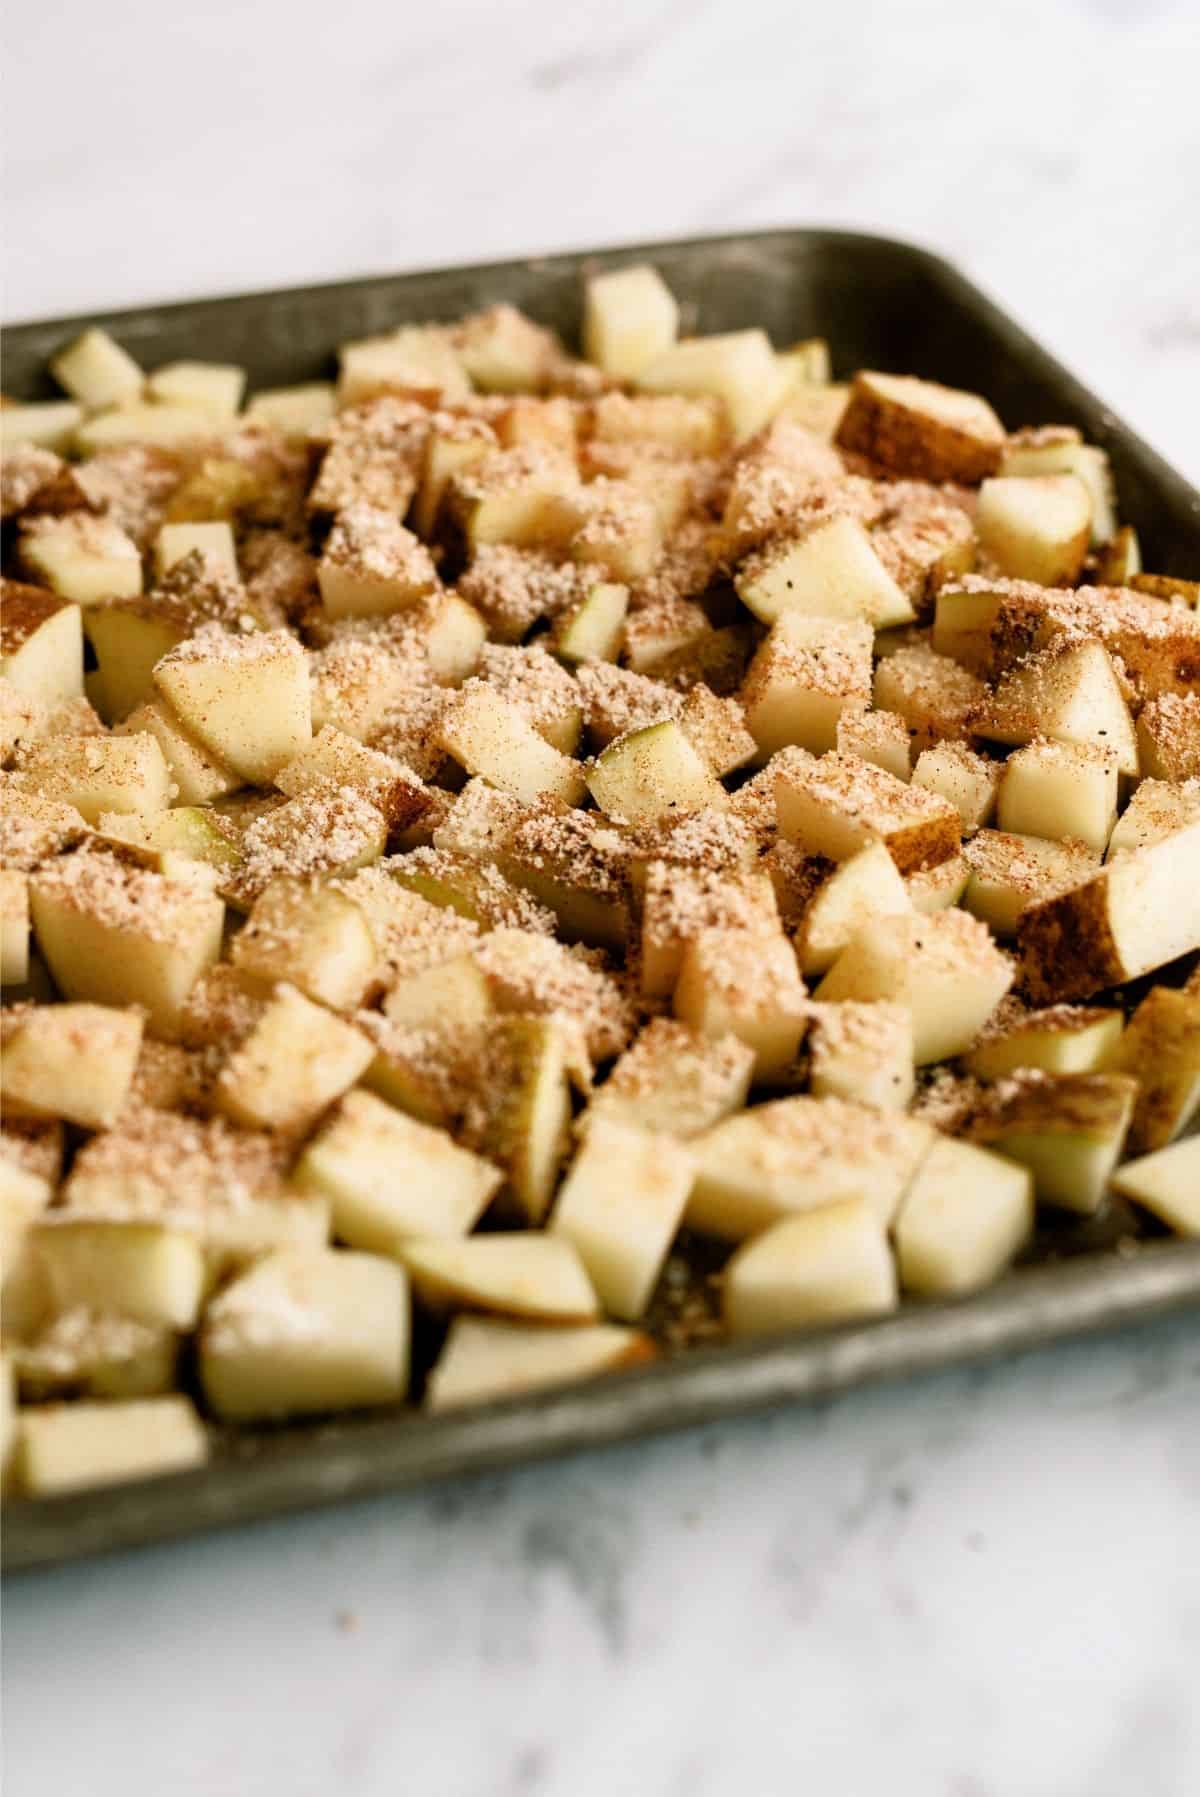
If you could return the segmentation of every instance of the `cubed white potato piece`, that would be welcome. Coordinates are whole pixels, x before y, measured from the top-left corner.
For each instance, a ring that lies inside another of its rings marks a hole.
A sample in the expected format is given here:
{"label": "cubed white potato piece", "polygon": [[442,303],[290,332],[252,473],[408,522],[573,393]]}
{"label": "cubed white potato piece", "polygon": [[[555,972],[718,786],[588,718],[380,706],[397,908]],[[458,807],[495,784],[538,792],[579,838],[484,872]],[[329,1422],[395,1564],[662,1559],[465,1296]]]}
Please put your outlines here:
{"label": "cubed white potato piece", "polygon": [[1038,1068],[1047,1073],[1092,1072],[1108,1066],[1123,1033],[1124,1014],[1116,1008],[1061,1005],[1022,1013],[1014,1021],[988,1029],[967,1056],[968,1070],[977,1078],[991,1082],[1023,1068]]}
{"label": "cubed white potato piece", "polygon": [[574,1244],[607,1312],[620,1319],[631,1322],[644,1314],[681,1221],[697,1167],[690,1150],[674,1138],[596,1116],[592,1121],[563,1183],[549,1226],[555,1237]]}
{"label": "cubed white potato piece", "polygon": [[748,1096],[755,1052],[732,1035],[716,1040],[703,1038],[674,1019],[653,1017],[615,1064],[578,1122],[581,1129],[591,1128],[597,1118],[688,1139],[743,1108]]}
{"label": "cubed white potato piece", "polygon": [[980,1289],[995,1281],[1011,1264],[1032,1233],[1034,1214],[1033,1174],[1026,1168],[962,1141],[940,1135],[931,1148],[900,1207],[893,1231],[900,1281],[904,1289],[924,1297],[955,1297]]}
{"label": "cubed white potato piece", "polygon": [[720,1123],[689,1143],[698,1160],[698,1174],[684,1215],[687,1226],[735,1242],[757,1234],[783,1218],[852,1197],[867,1196],[883,1222],[889,1223],[933,1137],[930,1126],[914,1118],[833,1098],[804,1095],[758,1105]]}
{"label": "cubed white potato piece", "polygon": [[167,404],[198,408],[211,414],[216,422],[228,422],[235,418],[241,405],[247,378],[245,369],[234,365],[211,362],[181,360],[158,368],[146,380],[146,391],[150,398]]}
{"label": "cubed white potato piece", "polygon": [[1159,781],[1184,781],[1200,776],[1200,690],[1184,694],[1168,693],[1158,695],[1144,706],[1137,719],[1137,738],[1142,774]]}
{"label": "cubed white potato piece", "polygon": [[[1093,545],[1107,544],[1118,533],[1113,480],[1108,456],[1103,449],[1064,436],[1062,440],[1042,442],[1011,442],[1005,451],[999,472],[1003,476],[1035,477],[1073,475],[1086,487],[1091,507],[1091,541]],[[1122,585],[1125,580],[1114,577],[1119,571],[1110,567],[1101,575],[1105,584]],[[1140,565],[1127,571],[1138,572]]]}
{"label": "cubed white potato piece", "polygon": [[905,876],[905,883],[914,911],[926,915],[958,904],[963,897],[970,879],[971,869],[964,855],[959,854],[928,868],[917,871]]}
{"label": "cubed white potato piece", "polygon": [[5,581],[0,599],[0,674],[20,695],[51,708],[83,695],[83,647],[82,614],[78,605],[60,599],[41,589]]}
{"label": "cubed white potato piece", "polygon": [[1087,997],[1102,988],[1133,979],[1200,947],[1200,821],[1148,847],[1118,856],[1086,882],[1023,911],[1018,930],[1025,983],[1034,1003]]}
{"label": "cubed white potato piece", "polygon": [[162,1030],[173,1027],[198,976],[220,955],[225,905],[204,884],[176,879],[83,849],[42,868],[30,879],[31,913],[36,941],[58,988],[65,998],[117,1006],[141,1005],[152,1027]]}
{"label": "cubed white potato piece", "polygon": [[72,805],[88,823],[95,824],[103,813],[127,813],[146,817],[169,807],[172,795],[171,777],[157,737],[147,732],[107,736],[55,736],[45,738],[29,751],[16,778],[28,790]]}
{"label": "cubed white potato piece", "polygon": [[579,803],[584,793],[584,771],[578,764],[549,745],[517,705],[481,681],[471,680],[443,714],[438,733],[439,744],[471,774],[481,776],[500,789],[530,804],[542,798],[556,798],[571,806]]}
{"label": "cubed white potato piece", "polygon": [[618,738],[605,749],[587,774],[587,786],[600,809],[610,818],[633,824],[652,823],[665,816],[711,807],[722,810],[728,803],[727,793],[677,722],[668,719]]}
{"label": "cubed white potato piece", "polygon": [[842,710],[838,717],[833,748],[876,765],[906,783],[911,778],[913,745],[908,725],[898,713],[887,710],[869,709],[862,703]]}
{"label": "cubed white potato piece", "polygon": [[971,1125],[972,1140],[1016,1161],[1031,1171],[1038,1200],[1082,1214],[1093,1215],[1103,1204],[1113,1170],[1119,1160],[1132,1117],[1138,1089],[1136,1079],[1120,1074],[1092,1073],[1048,1075],[1037,1070],[1017,1072],[989,1089]]}
{"label": "cubed white potato piece", "polygon": [[175,1390],[181,1338],[173,1328],[139,1322],[125,1315],[79,1308],[60,1313],[18,1345],[14,1354],[22,1398],[30,1403],[59,1397],[122,1400],[160,1396]]}
{"label": "cubed white potato piece", "polygon": [[115,1402],[77,1402],[20,1410],[15,1479],[24,1494],[31,1497],[51,1497],[86,1488],[182,1471],[203,1466],[209,1456],[206,1431],[190,1400],[180,1394]]}
{"label": "cubed white potato piece", "polygon": [[20,554],[22,560],[53,593],[82,605],[93,605],[99,601],[139,595],[142,590],[142,560],[136,544],[113,519],[79,511],[60,515],[37,516],[26,520],[20,530]]}
{"label": "cubed white potato piece", "polygon": [[706,930],[741,930],[763,938],[779,935],[779,914],[775,892],[767,873],[740,871],[722,874],[695,867],[677,866],[654,860],[646,868],[643,886],[640,946],[642,992],[649,997],[664,997],[673,992],[681,971],[686,946]]}
{"label": "cubed white potato piece", "polygon": [[316,572],[325,612],[334,618],[379,616],[412,609],[439,587],[437,571],[429,550],[393,513],[360,500],[338,512]]}
{"label": "cubed white potato piece", "polygon": [[862,523],[847,515],[838,515],[829,520],[811,524],[796,538],[777,540],[742,562],[733,580],[740,600],[761,620],[770,624],[788,611],[819,617],[864,620],[876,630],[910,622],[916,617],[911,602],[881,562]]}
{"label": "cubed white potato piece", "polygon": [[736,699],[718,697],[704,682],[691,687],[684,700],[678,721],[683,731],[719,779],[750,762],[756,754],[756,743],[746,727],[743,709]]}
{"label": "cubed white potato piece", "polygon": [[787,373],[780,369],[768,337],[760,328],[686,339],[662,349],[639,369],[634,383],[641,392],[681,394],[694,397],[709,396],[723,403],[734,438],[740,442],[757,432],[777,408],[787,384]]}
{"label": "cubed white potato piece", "polygon": [[823,1003],[851,998],[863,1001],[884,1000],[906,1005],[912,1014],[915,1063],[922,1065],[966,1052],[1011,986],[1016,971],[1011,960],[995,946],[985,925],[961,911],[949,909],[926,916],[894,916],[877,920],[854,937],[822,981],[818,994]]}
{"label": "cubed white potato piece", "polygon": [[435,1412],[523,1395],[528,1392],[562,1385],[653,1360],[656,1351],[650,1338],[635,1329],[612,1323],[554,1327],[538,1324],[521,1324],[500,1319],[459,1316],[452,1322],[441,1353],[426,1386],[425,1408]]}
{"label": "cubed white potato piece", "polygon": [[997,798],[997,819],[1000,830],[1049,838],[1077,840],[1102,855],[1116,821],[1118,789],[1117,753],[1094,744],[1038,741],[1016,750],[1005,763]]}
{"label": "cubed white potato piece", "polygon": [[305,653],[301,644],[286,631],[256,632],[235,636],[214,626],[207,626],[169,652],[154,669],[155,686],[185,726],[212,753],[250,783],[269,784],[281,766],[295,757],[312,736],[310,687]]}
{"label": "cubed white potato piece", "polygon": [[977,676],[950,657],[940,654],[924,641],[891,646],[876,666],[873,684],[874,705],[893,712],[905,721],[917,751],[936,746],[941,741],[964,739],[970,732],[974,715],[987,696],[987,688]]}
{"label": "cubed white potato piece", "polygon": [[976,724],[980,734],[1000,742],[1021,745],[1042,736],[1056,741],[1093,745],[1115,751],[1119,773],[1136,777],[1139,771],[1136,735],[1130,714],[1109,654],[1100,641],[1073,641],[1067,637],[1028,657],[1000,678],[989,700],[981,708]]}
{"label": "cubed white potato piece", "polygon": [[244,1126],[283,1130],[305,1128],[362,1076],[373,1058],[373,1047],[363,1032],[307,998],[294,987],[281,983],[253,1029],[232,1053],[216,1079],[214,1101],[225,1114]]}
{"label": "cubed white potato piece", "polygon": [[483,461],[498,448],[498,439],[488,422],[457,415],[443,425],[435,424],[429,432],[419,488],[412,512],[412,526],[423,539],[432,539],[440,520],[443,502],[454,476],[465,473]]}
{"label": "cubed white potato piece", "polygon": [[177,802],[185,806],[203,806],[235,790],[240,783],[239,776],[210,754],[161,700],[151,699],[139,705],[121,722],[113,726],[117,734],[149,734],[157,741],[167,767]]}
{"label": "cubed white potato piece", "polygon": [[2,1070],[5,1109],[17,1114],[49,1118],[59,1117],[88,1129],[105,1129],[115,1122],[128,1096],[142,1043],[143,1019],[140,1012],[87,1004],[42,1005],[17,1015],[3,1039]]}
{"label": "cubed white potato piece", "polygon": [[386,818],[390,830],[401,830],[414,822],[430,804],[428,790],[417,776],[395,758],[370,748],[331,726],[325,726],[295,757],[278,771],[275,782],[280,791],[294,798],[351,788],[369,801]]}
{"label": "cubed white potato piece", "polygon": [[0,869],[0,986],[24,985],[29,975],[30,918],[27,875],[19,870]]}
{"label": "cubed white potato piece", "polygon": [[103,329],[94,327],[85,331],[81,336],[51,359],[50,368],[57,381],[72,397],[90,410],[98,410],[136,398],[141,393],[145,378],[143,371],[134,358]]}
{"label": "cubed white potato piece", "polygon": [[246,417],[272,427],[291,440],[303,440],[312,431],[318,431],[332,420],[335,412],[335,391],[332,383],[319,381],[287,387],[264,389],[251,398],[246,407]]}
{"label": "cubed white potato piece", "polygon": [[1087,487],[1073,474],[1020,477],[997,477],[983,481],[974,523],[982,551],[1009,577],[1037,582],[1044,586],[1073,586],[1078,579],[1092,536],[1092,501]]}
{"label": "cubed white potato piece", "polygon": [[704,930],[685,945],[673,1000],[675,1016],[699,1034],[718,1040],[732,1033],[755,1051],[754,1079],[758,1081],[777,1079],[793,1066],[807,1023],[806,991],[792,945],[783,934],[732,929]]}
{"label": "cubed white potato piece", "polygon": [[905,881],[883,841],[872,841],[835,866],[808,903],[795,932],[795,947],[801,969],[806,976],[825,973],[858,931],[868,927],[875,918],[911,914],[914,908]]}
{"label": "cubed white potato piece", "polygon": [[810,1089],[815,1096],[840,1098],[884,1110],[905,1110],[915,1093],[912,1016],[905,1006],[883,1001],[864,1003],[848,1000],[834,1004],[814,1003],[809,1006],[807,1043],[810,1069]]}
{"label": "cubed white potato piece", "polygon": [[1111,833],[1105,858],[1111,860],[1122,854],[1146,848],[1200,821],[1200,779],[1194,778],[1178,783],[1157,779],[1142,779]]}
{"label": "cubed white potato piece", "polygon": [[340,375],[337,388],[338,408],[351,407],[387,391],[412,391],[451,401],[470,397],[471,387],[448,328],[440,326],[405,325],[387,334],[344,344],[339,349]]}
{"label": "cubed white potato piece", "polygon": [[889,1313],[897,1304],[896,1273],[883,1222],[868,1198],[859,1195],[780,1222],[736,1251],[725,1270],[722,1301],[725,1324],[733,1336],[748,1336],[869,1318]]}
{"label": "cubed white potato piece", "polygon": [[680,309],[665,282],[653,266],[637,265],[590,277],[585,284],[583,331],[584,356],[618,380],[634,380],[676,341]]}
{"label": "cubed white potato piece", "polygon": [[410,1304],[408,1280],[403,1268],[390,1259],[349,1251],[285,1249],[267,1256],[223,1289],[206,1307],[199,1336],[199,1375],[207,1402],[221,1419],[242,1421],[395,1404],[406,1395],[409,1377]]}
{"label": "cubed white potato piece", "polygon": [[841,447],[862,453],[896,473],[928,481],[973,484],[994,473],[1000,465],[1005,446],[1004,428],[989,403],[979,395],[915,377],[865,371],[856,374],[834,439]]}
{"label": "cubed white potato piece", "polygon": [[83,420],[83,407],[74,401],[50,401],[0,406],[0,447],[7,451],[19,445],[29,444],[55,452],[64,452],[71,448],[78,428]]}
{"label": "cubed white potato piece", "polygon": [[204,1250],[193,1235],[145,1223],[54,1221],[55,1213],[34,1230],[34,1246],[45,1267],[53,1302],[60,1312],[78,1307],[118,1313],[138,1321],[185,1331],[195,1326],[207,1285]]}
{"label": "cubed white potato piece", "polygon": [[[0,1277],[6,1277],[13,1266],[37,1219],[50,1203],[58,1176],[57,1169],[46,1173],[11,1156],[6,1147],[0,1154]],[[6,1323],[5,1332],[10,1332]]]}
{"label": "cubed white potato piece", "polygon": [[809,616],[805,613],[783,612],[756,653],[739,692],[747,726],[763,759],[786,745],[798,745],[817,755],[838,746],[840,722],[847,710],[859,710],[870,699],[873,632],[866,620]]}
{"label": "cubed white potato piece", "polygon": [[581,487],[573,455],[541,442],[490,452],[486,457],[461,463],[446,485],[446,509],[460,528],[473,558],[487,546],[504,544],[534,550],[551,550],[565,547],[578,528]]}
{"label": "cubed white potato piece", "polygon": [[228,521],[167,523],[160,528],[155,539],[155,567],[159,578],[194,551],[199,550],[210,563],[224,571],[235,581],[239,576],[236,546],[232,529]]}
{"label": "cubed white potato piece", "polygon": [[835,861],[845,861],[871,843],[883,843],[902,874],[933,866],[957,853],[962,832],[956,809],[938,795],[895,778],[879,766],[833,751],[811,761],[790,760],[779,765],[775,787],[779,833],[811,854],[818,854]]}
{"label": "cubed white potato piece", "polygon": [[455,342],[462,364],[475,387],[487,393],[516,393],[539,390],[563,360],[562,345],[554,333],[539,325],[513,305],[499,302],[467,317],[456,327]]}
{"label": "cubed white potato piece", "polygon": [[951,740],[923,750],[917,760],[911,776],[911,783],[926,789],[945,799],[958,810],[964,831],[975,830],[988,823],[994,811],[1003,765],[976,753],[964,743]]}
{"label": "cubed white potato piece", "polygon": [[963,846],[969,874],[963,898],[964,907],[988,926],[996,936],[1007,938],[1017,933],[1024,910],[1090,880],[1100,863],[1096,853],[1077,842],[1064,842],[988,829],[980,831]]}
{"label": "cubed white potato piece", "polygon": [[1185,1130],[1200,1112],[1200,989],[1177,989],[1160,985],[1151,989],[1137,1007],[1125,1031],[1104,1063],[1106,1070],[1127,1073],[1139,1081],[1138,1097],[1127,1145],[1131,1152],[1141,1153],[1163,1147]]}
{"label": "cubed white potato piece", "polygon": [[796,385],[824,385],[832,381],[832,365],[829,344],[825,338],[815,337],[799,341],[786,350],[778,352],[778,359],[790,376],[789,394]]}
{"label": "cubed white potato piece", "polygon": [[202,407],[160,403],[131,403],[88,417],[76,430],[75,445],[83,456],[92,456],[105,449],[134,444],[168,447],[185,446],[210,440],[220,427],[210,412]]}
{"label": "cubed white potato piece", "polygon": [[600,1306],[584,1263],[572,1242],[542,1233],[516,1231],[491,1233],[460,1239],[417,1239],[406,1242],[401,1255],[417,1299],[433,1311],[467,1309],[546,1323],[589,1323],[599,1316]]}
{"label": "cubed white potato piece", "polygon": [[1200,1136],[1194,1136],[1128,1162],[1112,1175],[1111,1184],[1115,1191],[1138,1202],[1178,1234],[1200,1237]]}
{"label": "cubed white potato piece", "polygon": [[334,1234],[352,1248],[397,1257],[410,1241],[463,1235],[472,1229],[501,1184],[502,1174],[493,1164],[457,1144],[447,1133],[419,1122],[370,1093],[358,1090],[347,1093],[334,1116],[305,1148],[293,1176],[303,1188],[324,1193],[331,1202]]}

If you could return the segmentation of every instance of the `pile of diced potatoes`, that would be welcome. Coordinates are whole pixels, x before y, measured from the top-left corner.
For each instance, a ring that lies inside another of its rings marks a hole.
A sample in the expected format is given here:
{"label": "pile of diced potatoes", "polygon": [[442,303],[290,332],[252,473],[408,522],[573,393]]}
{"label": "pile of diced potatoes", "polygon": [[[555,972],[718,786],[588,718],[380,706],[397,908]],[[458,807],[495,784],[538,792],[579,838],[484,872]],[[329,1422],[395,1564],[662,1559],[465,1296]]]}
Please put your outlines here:
{"label": "pile of diced potatoes", "polygon": [[580,356],[507,304],[342,345],[337,379],[247,394],[245,370],[196,359],[148,371],[105,330],[91,329],[51,361],[64,399],[0,407],[6,555],[0,640],[1,1457],[6,1492],[33,1496],[202,1465],[221,1426],[405,1405],[440,1413],[630,1367],[688,1342],[689,1243],[707,1237],[720,1329],[737,1336],[882,1318],[906,1299],[961,1298],[1004,1276],[1043,1223],[1110,1215],[1111,1238],[1200,1231],[1200,821],[1200,583],[1144,570],[1135,527],[1119,521],[1106,452],[1066,425],[1007,431],[985,398],[904,373],[865,371],[835,383],[823,340],[776,347],[761,328],[680,338],[678,302],[655,269],[636,265],[584,281]]}

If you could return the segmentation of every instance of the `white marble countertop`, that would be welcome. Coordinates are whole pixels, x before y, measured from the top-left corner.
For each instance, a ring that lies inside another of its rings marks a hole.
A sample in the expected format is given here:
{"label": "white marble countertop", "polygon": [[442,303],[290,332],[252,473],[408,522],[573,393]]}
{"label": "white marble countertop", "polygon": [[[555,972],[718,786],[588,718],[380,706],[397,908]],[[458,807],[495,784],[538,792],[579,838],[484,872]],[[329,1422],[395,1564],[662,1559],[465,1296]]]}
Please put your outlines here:
{"label": "white marble countertop", "polygon": [[[1200,1558],[1199,1330],[1186,1318],[1170,1325],[666,1440],[12,1582],[4,1593],[5,1760],[11,1797],[388,1797],[411,1790],[425,1797],[777,1797],[886,1789],[891,1797],[1183,1797],[1200,1787]],[[419,10],[344,0],[314,24],[281,0],[166,11],[154,0],[50,0],[9,23],[6,311],[12,317],[553,248],[778,223],[839,223],[915,238],[957,259],[1189,475],[1200,478],[1199,26],[1190,0],[999,0],[984,11],[937,0],[800,9],[781,0],[465,4]]]}

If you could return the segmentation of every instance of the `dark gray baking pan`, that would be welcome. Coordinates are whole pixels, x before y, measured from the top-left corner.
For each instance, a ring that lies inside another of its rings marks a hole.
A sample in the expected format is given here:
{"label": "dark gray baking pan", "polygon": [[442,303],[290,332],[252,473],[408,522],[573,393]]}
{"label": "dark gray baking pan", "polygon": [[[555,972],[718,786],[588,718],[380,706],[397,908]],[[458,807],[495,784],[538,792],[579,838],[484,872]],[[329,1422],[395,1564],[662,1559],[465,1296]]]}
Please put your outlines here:
{"label": "dark gray baking pan", "polygon": [[[648,258],[658,266],[684,306],[688,330],[709,332],[760,323],[778,344],[817,334],[829,337],[839,373],[861,366],[913,372],[984,392],[1010,427],[1043,422],[1072,422],[1111,454],[1123,516],[1138,524],[1148,568],[1194,578],[1200,557],[1200,495],[946,261],[893,240],[826,230],[786,230],[558,256],[25,324],[6,332],[4,390],[22,399],[53,391],[45,372],[49,356],[87,324],[104,325],[148,367],[189,356],[244,364],[255,386],[294,382],[331,372],[335,344],[403,322],[447,318],[504,299],[576,339],[583,271]],[[1113,1251],[1122,1219],[1066,1229],[1039,1244],[1045,1263],[1021,1269],[987,1293],[953,1304],[914,1306],[877,1323],[743,1344],[689,1347],[641,1370],[434,1419],[409,1410],[242,1434],[221,1440],[208,1469],[5,1508],[3,1549],[6,1570],[44,1566],[82,1556],[693,1423],[1129,1323],[1200,1303],[1200,1245],[1150,1241],[1123,1255]]]}

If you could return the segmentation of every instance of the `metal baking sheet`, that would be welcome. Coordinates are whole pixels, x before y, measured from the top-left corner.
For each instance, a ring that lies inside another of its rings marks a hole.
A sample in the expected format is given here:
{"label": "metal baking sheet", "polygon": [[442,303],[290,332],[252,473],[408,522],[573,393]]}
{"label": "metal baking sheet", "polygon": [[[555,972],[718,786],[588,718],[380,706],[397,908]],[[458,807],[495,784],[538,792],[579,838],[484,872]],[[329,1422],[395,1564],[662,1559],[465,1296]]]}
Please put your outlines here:
{"label": "metal baking sheet", "polygon": [[[47,359],[89,323],[105,326],[148,365],[195,356],[244,364],[254,387],[316,378],[332,371],[334,345],[405,322],[452,318],[495,301],[508,300],[576,340],[583,271],[652,259],[682,302],[687,329],[709,332],[761,323],[780,344],[820,333],[831,340],[837,373],[863,366],[917,373],[986,393],[1007,424],[1074,423],[1112,457],[1122,515],[1137,523],[1149,568],[1194,578],[1200,537],[1200,494],[953,267],[928,252],[890,239],[826,230],[786,230],[571,254],[24,324],[4,333],[4,391],[22,399],[51,393]],[[26,1569],[699,1422],[1132,1323],[1200,1303],[1200,1244],[1148,1242],[1119,1254],[1120,1217],[1111,1226],[1069,1226],[1042,1244],[1053,1256],[975,1297],[952,1304],[911,1305],[881,1322],[752,1342],[689,1347],[641,1370],[435,1418],[407,1410],[224,1436],[207,1469],[5,1507],[3,1531],[4,1570]]]}

